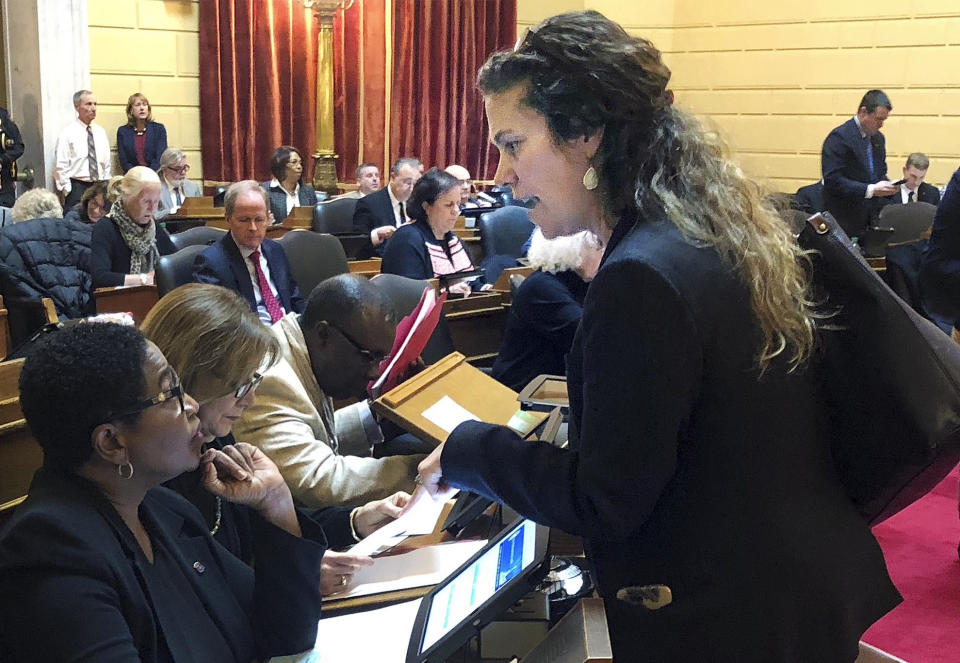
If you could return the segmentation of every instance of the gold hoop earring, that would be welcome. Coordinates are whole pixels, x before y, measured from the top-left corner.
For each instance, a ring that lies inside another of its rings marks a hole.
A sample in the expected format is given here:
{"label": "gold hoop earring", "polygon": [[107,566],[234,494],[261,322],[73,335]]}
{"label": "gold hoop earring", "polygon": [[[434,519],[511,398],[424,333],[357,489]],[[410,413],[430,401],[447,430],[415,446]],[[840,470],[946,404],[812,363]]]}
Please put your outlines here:
{"label": "gold hoop earring", "polygon": [[[121,479],[125,479],[127,480],[131,479],[134,473],[134,469],[132,463],[128,462],[121,464],[117,465],[117,469],[118,475]],[[130,468],[127,473],[124,469],[125,467]]]}
{"label": "gold hoop earring", "polygon": [[599,179],[595,168],[591,165],[584,174],[582,180],[583,186],[588,190],[592,190],[596,189],[599,183]]}

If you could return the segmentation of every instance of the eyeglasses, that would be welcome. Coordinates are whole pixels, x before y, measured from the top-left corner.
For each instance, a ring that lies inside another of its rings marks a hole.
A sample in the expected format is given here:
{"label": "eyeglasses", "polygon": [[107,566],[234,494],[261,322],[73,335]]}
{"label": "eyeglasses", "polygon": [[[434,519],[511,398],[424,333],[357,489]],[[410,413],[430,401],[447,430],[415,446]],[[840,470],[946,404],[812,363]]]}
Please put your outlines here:
{"label": "eyeglasses", "polygon": [[180,167],[170,166],[165,167],[172,172],[180,174],[186,174],[190,169],[190,164],[186,164]]}
{"label": "eyeglasses", "polygon": [[153,398],[147,399],[138,403],[129,409],[115,414],[111,414],[109,418],[113,420],[122,418],[137,414],[152,407],[163,403],[174,398],[178,399],[180,407],[178,414],[184,412],[185,409],[183,397],[183,392],[181,384],[178,380],[171,388],[163,391]]}
{"label": "eyeglasses", "polygon": [[322,321],[326,324],[339,332],[356,350],[364,362],[371,365],[380,364],[384,359],[386,355],[382,352],[368,350],[363,348],[344,331],[340,328],[327,321]]}
{"label": "eyeglasses", "polygon": [[249,393],[256,390],[263,380],[263,375],[255,372],[249,381],[241,385],[235,390],[234,395],[237,400],[241,399]]}

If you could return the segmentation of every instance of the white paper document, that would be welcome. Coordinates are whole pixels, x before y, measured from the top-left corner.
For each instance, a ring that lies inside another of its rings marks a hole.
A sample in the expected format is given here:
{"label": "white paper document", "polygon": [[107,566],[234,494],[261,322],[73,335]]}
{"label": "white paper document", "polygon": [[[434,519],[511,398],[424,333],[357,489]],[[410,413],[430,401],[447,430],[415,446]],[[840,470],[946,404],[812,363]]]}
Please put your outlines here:
{"label": "white paper document", "polygon": [[335,596],[334,600],[427,586],[437,584],[443,580],[486,544],[486,540],[472,540],[427,546],[397,555],[378,557],[373,566],[364,567],[355,574],[349,591]]}
{"label": "white paper document", "polygon": [[443,396],[441,399],[422,412],[422,416],[440,428],[448,433],[452,432],[459,424],[465,421],[479,421],[479,418],[464,408],[448,396]]}
{"label": "white paper document", "polygon": [[361,662],[390,663],[405,663],[406,654],[421,600],[417,599],[383,608],[319,620],[315,654],[317,663],[357,663]]}
{"label": "white paper document", "polygon": [[377,530],[353,546],[349,552],[359,555],[371,555],[394,546],[407,537],[429,534],[434,531],[445,504],[458,490],[449,488],[433,496],[422,487],[418,487],[400,517]]}

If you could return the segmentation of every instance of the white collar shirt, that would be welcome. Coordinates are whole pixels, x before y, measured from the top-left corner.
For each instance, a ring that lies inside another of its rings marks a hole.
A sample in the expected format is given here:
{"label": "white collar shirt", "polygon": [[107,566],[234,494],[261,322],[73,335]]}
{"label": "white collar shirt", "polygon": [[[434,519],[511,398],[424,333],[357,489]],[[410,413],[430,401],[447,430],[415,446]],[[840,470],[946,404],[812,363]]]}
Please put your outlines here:
{"label": "white collar shirt", "polygon": [[[72,188],[70,178],[86,181],[91,181],[88,157],[88,140],[87,125],[77,118],[61,131],[57,139],[55,151],[54,177],[56,189],[68,193]],[[112,157],[108,138],[104,128],[92,121],[90,127],[94,140],[98,171],[97,180],[107,180],[111,178],[111,163]]]}
{"label": "white collar shirt", "polygon": [[[270,188],[277,187],[286,194],[286,214],[288,217],[294,208],[300,206],[299,195],[300,186],[298,182],[293,192],[287,191],[275,177],[270,183]],[[284,219],[278,219],[275,221],[279,222]]]}

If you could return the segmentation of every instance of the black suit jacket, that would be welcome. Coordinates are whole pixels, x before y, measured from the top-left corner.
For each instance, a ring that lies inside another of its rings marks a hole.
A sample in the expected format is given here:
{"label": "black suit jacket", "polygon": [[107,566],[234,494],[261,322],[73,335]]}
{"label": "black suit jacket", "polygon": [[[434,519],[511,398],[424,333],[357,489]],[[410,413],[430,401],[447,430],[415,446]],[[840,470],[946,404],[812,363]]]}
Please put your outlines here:
{"label": "black suit jacket", "polygon": [[[380,190],[358,199],[355,210],[353,220],[354,228],[357,233],[365,233],[368,237],[374,228],[385,226],[396,226],[396,215],[393,209],[387,186]],[[358,254],[359,259],[369,258],[375,255],[382,257],[388,242],[383,242],[375,248],[370,241]]]}
{"label": "black suit jacket", "polygon": [[[916,197],[916,202],[924,202],[935,205],[939,205],[940,199],[940,193],[938,188],[926,182],[922,182],[918,189]],[[894,203],[903,204],[902,197],[899,193],[887,200]]]}
{"label": "black suit jacket", "polygon": [[[286,193],[281,187],[277,186],[271,187],[269,182],[265,182],[260,185],[268,192],[270,203],[270,210],[273,214],[276,223],[280,223],[287,218],[287,206]],[[317,203],[317,197],[314,189],[311,185],[300,184],[298,192],[298,199],[301,206],[315,206]]]}
{"label": "black suit jacket", "polygon": [[0,205],[10,207],[14,204],[15,194],[14,165],[17,159],[23,155],[25,147],[18,127],[10,118],[6,109],[0,107],[0,129],[7,140],[12,142],[12,146],[0,145]]}
{"label": "black suit jacket", "polygon": [[[211,245],[198,255],[195,261],[193,279],[198,282],[223,286],[240,294],[250,306],[253,312],[257,313],[256,299],[252,282],[243,257],[230,232],[227,232],[222,239]],[[306,305],[299,292],[299,288],[292,274],[283,248],[273,240],[264,239],[261,245],[261,253],[266,258],[272,280],[277,289],[281,305],[286,313],[293,312],[302,313]]]}
{"label": "black suit jacket", "polygon": [[[167,136],[165,126],[157,122],[147,122],[146,129],[144,155],[148,167],[154,170],[160,170],[160,157],[167,148]],[[135,143],[135,129],[128,124],[119,127],[117,131],[117,148],[118,160],[124,173],[133,167],[138,165]]]}
{"label": "black suit jacket", "polygon": [[[76,476],[41,470],[36,476],[24,504],[19,507],[0,538],[0,657],[10,663],[41,661],[169,661],[162,654],[155,614],[178,609],[170,600],[171,594],[156,597],[145,580],[147,561],[133,535],[112,506],[94,485]],[[139,511],[156,550],[166,549],[180,571],[168,580],[184,594],[196,594],[210,619],[197,622],[186,638],[191,651],[209,638],[223,638],[233,653],[233,662],[301,652],[314,647],[321,602],[319,587],[323,546],[306,538],[297,538],[255,517],[255,568],[249,567],[213,540],[198,511],[179,495],[162,487],[148,492]],[[167,640],[173,660],[192,660],[181,639]]]}
{"label": "black suit jacket", "polygon": [[960,168],[953,175],[947,187],[935,217],[928,249],[924,255],[920,275],[920,291],[927,311],[960,326]]}
{"label": "black suit jacket", "polygon": [[[867,185],[887,179],[885,139],[882,133],[877,133],[867,139],[861,137],[856,121],[852,118],[830,132],[823,144],[821,158],[822,173],[824,181],[824,204],[849,236],[858,236],[874,222],[881,206],[889,201],[882,198],[865,199]],[[868,167],[867,140],[873,144],[873,173]]]}
{"label": "black suit jacket", "polygon": [[[672,223],[623,220],[611,238],[604,261],[585,298],[583,318],[568,360],[572,445],[570,449],[522,441],[508,429],[478,422],[464,422],[449,437],[440,460],[446,482],[500,500],[535,521],[584,537],[586,551],[606,605],[615,661],[768,662],[853,661],[861,632],[900,600],[886,573],[881,550],[834,476],[814,376],[807,372],[787,374],[782,360],[759,376],[755,361],[758,334],[745,285],[712,248],[693,246]],[[673,603],[655,612],[616,599],[620,587],[663,583],[672,589]]]}
{"label": "black suit jacket", "polygon": [[[125,275],[129,273],[131,251],[124,241],[118,228],[111,218],[104,217],[94,225],[92,232],[90,265],[94,288],[119,286],[123,285]],[[156,228],[156,240],[160,257],[177,252],[166,230],[159,223]]]}

